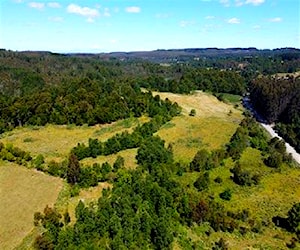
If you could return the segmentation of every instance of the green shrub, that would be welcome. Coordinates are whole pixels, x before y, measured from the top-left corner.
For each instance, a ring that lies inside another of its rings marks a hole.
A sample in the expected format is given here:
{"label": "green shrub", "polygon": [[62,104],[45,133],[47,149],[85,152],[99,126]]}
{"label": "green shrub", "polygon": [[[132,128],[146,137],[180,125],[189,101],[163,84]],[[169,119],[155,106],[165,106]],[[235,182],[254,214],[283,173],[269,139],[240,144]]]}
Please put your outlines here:
{"label": "green shrub", "polygon": [[232,191],[228,188],[226,190],[219,194],[219,196],[221,199],[229,201],[231,199],[232,195]]}

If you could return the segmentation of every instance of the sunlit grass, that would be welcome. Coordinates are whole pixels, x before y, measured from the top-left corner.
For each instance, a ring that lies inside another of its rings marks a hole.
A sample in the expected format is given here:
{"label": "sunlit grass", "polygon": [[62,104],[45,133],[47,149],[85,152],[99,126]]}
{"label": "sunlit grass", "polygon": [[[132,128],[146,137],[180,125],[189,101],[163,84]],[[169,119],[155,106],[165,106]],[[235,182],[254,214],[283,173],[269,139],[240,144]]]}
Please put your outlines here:
{"label": "sunlit grass", "polygon": [[124,167],[128,169],[133,169],[137,167],[137,163],[135,158],[137,153],[137,149],[135,148],[133,149],[129,149],[118,152],[118,153],[106,156],[99,156],[95,158],[88,158],[81,160],[81,164],[84,166],[90,166],[94,164],[95,163],[102,164],[106,162],[108,162],[111,166],[115,162],[118,156],[120,156],[124,158]]}
{"label": "sunlit grass", "polygon": [[71,149],[77,145],[77,143],[87,143],[89,138],[96,138],[102,141],[104,141],[116,134],[126,130],[130,132],[139,124],[142,124],[150,120],[148,117],[142,117],[140,118],[131,118],[119,121],[114,123],[89,127],[88,126],[52,125],[47,125],[44,127],[31,127],[17,128],[2,135],[2,139],[0,139],[3,143],[10,143],[17,147],[29,152],[34,156],[42,154],[48,162],[51,160],[61,161],[67,157]]}
{"label": "sunlit grass", "polygon": [[12,249],[21,243],[22,239],[33,229],[33,213],[39,211],[43,211],[46,205],[50,206],[54,204],[62,187],[62,180],[47,175],[43,173],[13,164],[0,161],[0,195],[1,199],[0,214],[0,233],[1,237],[0,242],[0,249]]}
{"label": "sunlit grass", "polygon": [[[170,93],[165,93],[155,92],[154,95],[159,94],[162,99],[168,98],[170,100],[179,104],[182,108],[182,114],[179,116],[174,118],[159,130],[157,134],[169,144],[172,143],[174,155],[176,161],[190,162],[196,153],[201,148],[216,149],[225,145],[230,139],[242,118],[241,111],[235,109],[232,105],[221,102],[215,97],[209,94],[200,91],[190,95],[182,95]],[[189,116],[191,109],[195,109],[197,115],[193,116]]]}

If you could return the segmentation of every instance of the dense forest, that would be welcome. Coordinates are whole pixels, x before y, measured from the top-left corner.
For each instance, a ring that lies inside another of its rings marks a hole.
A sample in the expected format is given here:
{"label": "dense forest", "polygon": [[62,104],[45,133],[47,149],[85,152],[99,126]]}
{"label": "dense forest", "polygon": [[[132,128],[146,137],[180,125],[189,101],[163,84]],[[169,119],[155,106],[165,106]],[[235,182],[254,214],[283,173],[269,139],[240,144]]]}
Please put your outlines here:
{"label": "dense forest", "polygon": [[[295,248],[300,240],[300,203],[293,204],[285,215],[279,214],[270,219],[265,214],[259,217],[246,209],[232,211],[222,202],[230,202],[238,187],[258,187],[267,173],[281,173],[283,168],[293,168],[293,159],[287,154],[284,142],[275,138],[271,139],[252,117],[244,113],[244,117],[226,145],[216,149],[201,147],[190,162],[174,161],[173,145],[167,143],[155,133],[182,112],[179,105],[152,93],[156,91],[189,94],[196,90],[212,93],[221,99],[222,94],[234,94],[240,98],[249,93],[255,109],[270,123],[275,122],[277,131],[300,152],[300,77],[296,74],[300,69],[300,50],[287,49],[268,51],[234,49],[217,53],[214,48],[207,51],[191,49],[177,52],[174,56],[172,51],[160,51],[155,60],[148,60],[149,54],[139,56],[119,54],[94,55],[84,54],[56,54],[48,52],[24,52],[0,51],[0,134],[18,127],[43,126],[49,124],[63,125],[68,124],[92,126],[98,124],[108,124],[125,118],[146,116],[150,120],[128,131],[118,133],[105,140],[87,138],[88,143],[79,143],[68,152],[68,157],[62,161],[46,162],[42,154],[35,156],[11,144],[0,143],[0,159],[36,169],[50,175],[63,179],[70,188],[70,197],[78,196],[81,189],[97,186],[101,181],[111,184],[102,191],[102,195],[96,202],[89,204],[79,201],[75,210],[75,218],[71,219],[69,211],[61,212],[54,207],[46,206],[44,210],[34,213],[34,225],[41,230],[33,242],[36,249],[171,249],[175,243],[183,249],[202,249],[201,241],[187,236],[187,232],[198,226],[209,225],[201,229],[207,237],[214,232],[237,233],[242,236],[250,233],[255,236],[262,233],[272,223],[288,232],[291,242],[285,242],[287,247]],[[124,159],[119,155],[113,163],[82,165],[82,159],[113,155],[127,149],[136,149],[136,169],[129,169],[124,166]],[[253,170],[253,166],[242,159],[243,152],[250,149],[258,155],[258,169]],[[210,185],[220,185],[226,179],[232,186],[217,193],[210,192]],[[211,249],[229,249],[221,236],[211,245]],[[226,167],[230,175],[226,177],[219,175],[213,179],[211,172]],[[195,175],[196,179],[184,186],[180,181],[181,176]],[[281,77],[274,73],[285,73]]]}
{"label": "dense forest", "polygon": [[283,77],[276,76],[260,77],[254,80],[250,86],[251,90],[250,91],[251,99],[257,111],[261,113],[268,123],[276,122],[276,129],[289,143],[295,147],[298,152],[300,152],[300,77],[287,76]]}

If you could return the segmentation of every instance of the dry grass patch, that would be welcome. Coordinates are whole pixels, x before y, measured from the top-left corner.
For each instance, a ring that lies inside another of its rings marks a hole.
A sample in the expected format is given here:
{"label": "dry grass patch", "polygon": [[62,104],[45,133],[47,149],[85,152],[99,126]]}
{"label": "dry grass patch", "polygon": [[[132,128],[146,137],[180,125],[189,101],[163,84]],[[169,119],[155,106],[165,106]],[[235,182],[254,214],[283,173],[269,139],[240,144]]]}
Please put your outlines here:
{"label": "dry grass patch", "polygon": [[[238,126],[238,125],[242,118],[241,111],[236,109],[230,104],[226,104],[220,101],[215,97],[209,94],[198,91],[191,95],[185,95],[160,92],[153,92],[153,95],[160,95],[161,99],[167,98],[173,102],[177,102],[182,108],[182,115],[174,118],[159,130],[157,134],[168,143],[166,144],[172,143],[175,157],[175,160],[189,162],[201,147],[205,147],[209,149],[214,149],[219,148],[228,142]],[[196,112],[196,116],[189,116],[190,112],[193,108]]]}
{"label": "dry grass patch", "polygon": [[97,203],[98,199],[102,196],[102,193],[103,189],[112,188],[112,185],[106,182],[102,182],[104,183],[99,183],[98,186],[85,189],[81,190],[78,196],[70,198],[62,207],[58,208],[61,213],[64,213],[67,209],[69,213],[71,218],[71,224],[75,223],[76,219],[75,214],[75,210],[79,202],[80,201],[84,202],[85,206],[86,205],[93,203]]}
{"label": "dry grass patch", "polygon": [[167,144],[172,143],[175,160],[180,160],[188,162],[191,161],[194,156],[199,149],[203,147],[210,149],[216,149],[221,147],[228,142],[238,126],[240,120],[234,120],[229,117],[225,119],[218,117],[192,117],[184,115],[173,118],[171,122],[174,126],[166,126],[160,129],[157,133],[161,138],[165,140]]}
{"label": "dry grass patch", "polygon": [[130,118],[109,124],[92,126],[93,127],[83,126],[51,125],[47,125],[44,127],[22,128],[18,128],[10,132],[5,133],[2,137],[1,141],[5,143],[10,143],[26,151],[28,151],[35,156],[42,153],[46,159],[46,161],[55,160],[59,161],[65,158],[73,147],[74,147],[79,143],[87,143],[89,138],[97,138],[102,141],[104,141],[116,134],[126,130],[131,131],[139,124],[147,122],[150,118],[144,117],[140,118]]}
{"label": "dry grass patch", "polygon": [[81,164],[85,166],[90,166],[94,164],[95,163],[104,164],[102,163],[108,162],[111,166],[115,162],[118,156],[120,156],[124,158],[125,164],[125,168],[130,169],[135,169],[137,166],[136,158],[135,158],[137,154],[137,149],[135,148],[133,149],[129,149],[121,151],[115,154],[113,154],[106,156],[99,156],[96,158],[86,158],[82,160],[81,159]]}
{"label": "dry grass patch", "polygon": [[188,115],[192,109],[196,109],[196,116],[201,117],[219,117],[226,118],[230,111],[232,112],[232,116],[240,120],[240,111],[236,110],[232,105],[221,102],[215,97],[210,94],[201,91],[197,91],[193,94],[189,95],[169,93],[170,92],[153,92],[153,95],[159,95],[163,99],[168,98],[171,102],[176,102],[182,107],[182,111],[183,115]]}
{"label": "dry grass patch", "polygon": [[0,195],[1,199],[0,214],[0,249],[12,249],[18,245],[22,240],[33,228],[33,213],[39,211],[43,211],[46,205],[53,206],[62,187],[62,181],[57,178],[49,176],[37,171],[24,168],[14,164],[4,162],[0,162]]}

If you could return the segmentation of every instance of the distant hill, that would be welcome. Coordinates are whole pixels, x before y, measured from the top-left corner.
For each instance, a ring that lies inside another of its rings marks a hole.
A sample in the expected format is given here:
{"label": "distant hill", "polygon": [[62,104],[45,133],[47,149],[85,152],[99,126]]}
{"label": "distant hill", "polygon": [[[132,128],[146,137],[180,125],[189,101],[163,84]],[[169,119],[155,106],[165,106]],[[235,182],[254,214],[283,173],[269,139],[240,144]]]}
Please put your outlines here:
{"label": "distant hill", "polygon": [[113,52],[109,53],[89,54],[81,53],[67,54],[72,55],[85,57],[96,56],[105,59],[114,58],[124,60],[140,59],[144,60],[148,60],[154,62],[172,62],[177,61],[196,60],[202,58],[218,58],[222,57],[226,58],[233,57],[256,56],[271,56],[283,54],[292,55],[294,58],[296,53],[298,59],[300,56],[300,49],[292,48],[268,49],[261,50],[252,47],[248,48],[228,48],[224,49],[216,48],[193,48],[177,49],[161,50],[147,51],[125,52]]}
{"label": "distant hill", "polygon": [[284,56],[288,59],[300,58],[300,49],[286,47],[288,48],[270,49],[265,49],[261,50],[253,47],[245,48],[235,48],[227,48],[223,49],[219,48],[194,48],[176,49],[172,49],[164,50],[162,49],[151,51],[114,52],[106,53],[55,53],[44,51],[25,51],[19,52],[26,55],[34,56],[51,54],[56,55],[78,57],[106,59],[116,59],[124,61],[140,59],[155,62],[170,62],[194,60],[209,58],[220,58],[243,57],[247,56],[251,57],[256,56],[274,56],[279,55]]}

